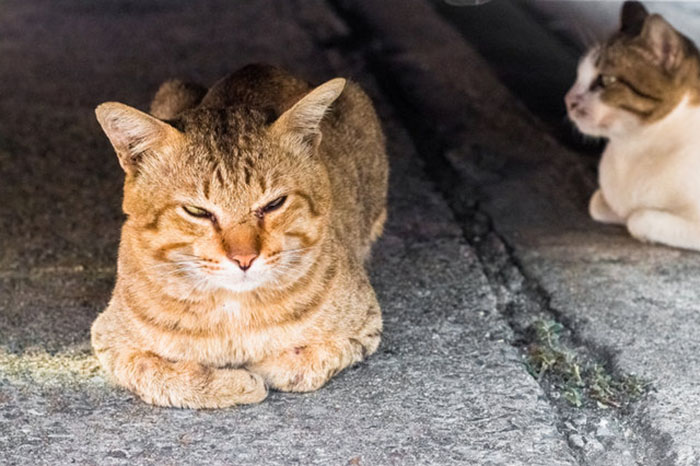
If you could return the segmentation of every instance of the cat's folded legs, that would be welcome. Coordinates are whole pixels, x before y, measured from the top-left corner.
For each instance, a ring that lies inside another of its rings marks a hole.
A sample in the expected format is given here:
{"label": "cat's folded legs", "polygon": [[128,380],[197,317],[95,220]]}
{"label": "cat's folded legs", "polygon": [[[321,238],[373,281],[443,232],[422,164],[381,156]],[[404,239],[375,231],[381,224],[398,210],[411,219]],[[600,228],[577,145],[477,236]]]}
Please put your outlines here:
{"label": "cat's folded legs", "polygon": [[261,375],[272,388],[283,391],[303,392],[316,390],[325,384],[330,378],[347,367],[362,360],[367,356],[375,352],[379,344],[381,333],[379,329],[356,338],[337,338],[324,341],[319,341],[289,348],[280,353],[274,354],[259,363],[248,367],[252,371]]}
{"label": "cat's folded legs", "polygon": [[644,241],[660,243],[675,247],[687,249],[700,250],[700,225],[679,215],[670,212],[651,209],[641,209],[633,212],[627,219],[627,227],[631,235],[639,240]]}
{"label": "cat's folded legs", "polygon": [[589,205],[589,212],[592,218],[598,222],[614,224],[624,224],[625,220],[615,213],[607,203],[599,188],[591,197]]}
{"label": "cat's folded legs", "polygon": [[139,395],[146,402],[160,406],[190,408],[219,408],[243,404],[258,403],[267,397],[267,390],[264,380],[258,375],[243,369],[222,369],[207,367],[192,361],[169,361],[153,353],[136,350],[115,354],[111,351],[104,353],[96,352],[104,367],[112,367],[112,374],[118,383]]}

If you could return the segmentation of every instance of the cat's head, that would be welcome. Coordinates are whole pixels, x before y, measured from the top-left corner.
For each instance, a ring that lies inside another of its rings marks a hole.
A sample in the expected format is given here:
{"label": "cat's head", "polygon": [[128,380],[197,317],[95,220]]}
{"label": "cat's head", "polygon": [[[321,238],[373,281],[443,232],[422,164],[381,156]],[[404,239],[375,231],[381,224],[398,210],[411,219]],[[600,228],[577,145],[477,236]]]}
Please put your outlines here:
{"label": "cat's head", "polygon": [[328,225],[331,206],[331,190],[326,170],[317,153],[321,136],[320,123],[325,113],[344,88],[345,79],[337,78],[315,88],[278,118],[245,108],[196,109],[185,113],[174,122],[165,122],[120,103],[104,103],[96,109],[97,118],[117,153],[121,165],[126,173],[123,208],[128,217],[123,233],[130,242],[131,261],[137,260],[152,278],[184,294],[191,290],[193,296],[219,289],[244,292],[263,287],[281,289],[303,276],[317,256]]}
{"label": "cat's head", "polygon": [[577,79],[565,98],[568,115],[582,133],[592,136],[612,138],[631,135],[668,115],[686,96],[697,98],[698,55],[694,45],[657,14],[649,14],[640,2],[627,2],[622,6],[620,30],[605,42],[594,46],[582,59],[579,65]]}

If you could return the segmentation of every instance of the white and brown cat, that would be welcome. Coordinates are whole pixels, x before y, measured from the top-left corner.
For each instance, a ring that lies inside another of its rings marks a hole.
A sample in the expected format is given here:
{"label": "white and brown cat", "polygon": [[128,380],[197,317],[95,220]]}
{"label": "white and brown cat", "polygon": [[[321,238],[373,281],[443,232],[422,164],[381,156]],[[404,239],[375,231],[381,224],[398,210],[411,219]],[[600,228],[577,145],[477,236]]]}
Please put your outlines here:
{"label": "white and brown cat", "polygon": [[632,236],[643,241],[655,242],[681,248],[700,250],[700,54],[692,42],[677,31],[659,15],[650,14],[640,2],[626,2],[622,7],[620,29],[607,41],[592,48],[580,62],[577,80],[565,98],[569,117],[584,134],[609,139],[599,166],[599,188],[591,198],[589,209],[592,218],[603,223],[625,224]]}
{"label": "white and brown cat", "polygon": [[215,408],[264,400],[268,387],[288,391],[316,390],[342,369],[365,358],[379,347],[382,326],[381,312],[365,269],[371,244],[380,236],[386,215],[387,165],[383,135],[371,102],[358,85],[337,77],[315,88],[276,67],[250,64],[208,89],[171,80],[162,86],[152,104],[151,115],[119,103],[105,103],[96,108],[97,118],[114,148],[125,173],[123,210],[126,214],[119,251],[117,280],[111,301],[92,326],[92,345],[100,363],[115,381],[148,402],[166,407]]}

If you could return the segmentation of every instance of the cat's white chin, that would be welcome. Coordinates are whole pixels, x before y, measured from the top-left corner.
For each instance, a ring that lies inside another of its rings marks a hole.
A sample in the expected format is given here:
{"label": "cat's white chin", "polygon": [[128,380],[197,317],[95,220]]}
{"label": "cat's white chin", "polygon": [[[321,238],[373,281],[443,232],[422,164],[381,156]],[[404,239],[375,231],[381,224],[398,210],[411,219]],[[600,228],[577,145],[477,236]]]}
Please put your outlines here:
{"label": "cat's white chin", "polygon": [[640,127],[639,119],[634,115],[623,110],[610,107],[600,102],[593,102],[587,112],[585,116],[580,116],[573,112],[569,112],[569,118],[580,132],[586,136],[594,138],[608,138],[606,139],[620,138],[635,134]]}
{"label": "cat's white chin", "polygon": [[268,274],[263,270],[253,266],[247,271],[235,270],[232,268],[209,277],[209,281],[214,287],[238,293],[249,292],[261,287],[267,284],[269,280]]}
{"label": "cat's white chin", "polygon": [[238,279],[233,279],[217,278],[214,282],[215,286],[221,289],[237,293],[250,292],[264,285],[265,281],[260,281],[246,277]]}
{"label": "cat's white chin", "polygon": [[595,138],[605,138],[609,137],[606,130],[598,126],[591,122],[570,117],[571,121],[579,132],[588,137]]}

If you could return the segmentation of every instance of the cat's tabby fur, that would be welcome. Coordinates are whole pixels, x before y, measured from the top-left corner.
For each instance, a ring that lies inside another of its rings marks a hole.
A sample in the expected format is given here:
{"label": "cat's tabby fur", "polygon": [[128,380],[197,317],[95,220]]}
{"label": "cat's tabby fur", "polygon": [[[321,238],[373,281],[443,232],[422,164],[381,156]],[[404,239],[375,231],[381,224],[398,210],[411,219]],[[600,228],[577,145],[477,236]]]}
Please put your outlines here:
{"label": "cat's tabby fur", "polygon": [[116,286],[111,301],[92,326],[92,344],[99,361],[116,382],[138,394],[144,401],[163,406],[214,408],[264,400],[268,387],[288,391],[315,391],[342,369],[376,351],[382,331],[381,313],[365,269],[371,245],[381,233],[386,214],[387,166],[383,135],[371,101],[356,84],[337,78],[315,88],[279,69],[264,65],[249,65],[206,89],[176,81],[166,82],[157,93],[149,115],[122,104],[105,102],[96,109],[97,117],[115,149],[126,173],[123,208],[128,217],[122,229]]}

